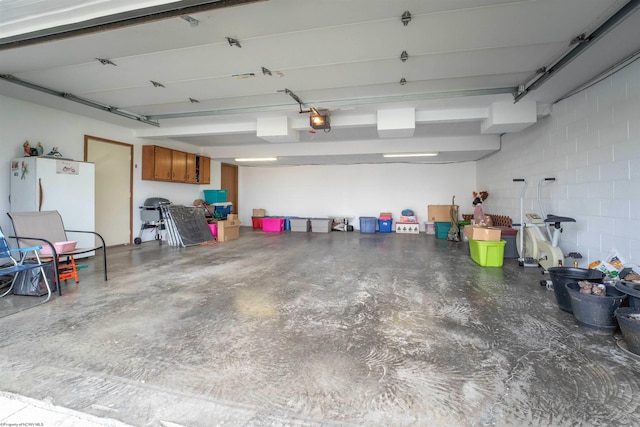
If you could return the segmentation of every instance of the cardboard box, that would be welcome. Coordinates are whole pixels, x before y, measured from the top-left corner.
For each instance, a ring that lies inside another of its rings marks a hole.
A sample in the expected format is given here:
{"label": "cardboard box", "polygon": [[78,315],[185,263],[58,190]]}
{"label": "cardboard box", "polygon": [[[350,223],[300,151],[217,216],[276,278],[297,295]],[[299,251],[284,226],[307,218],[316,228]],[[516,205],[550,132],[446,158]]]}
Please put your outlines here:
{"label": "cardboard box", "polygon": [[234,220],[226,220],[217,222],[217,238],[218,242],[221,242],[238,239],[239,237],[239,231],[240,221],[236,219]]}
{"label": "cardboard box", "polygon": [[466,225],[464,228],[464,234],[466,238],[474,240],[485,241],[495,241],[497,242],[501,240],[501,230],[498,228],[488,227],[484,227],[473,225]]}
{"label": "cardboard box", "polygon": [[393,217],[391,212],[381,212],[379,216],[380,219],[392,219]]}
{"label": "cardboard box", "polygon": [[252,217],[262,217],[266,216],[266,210],[264,209],[253,209]]}
{"label": "cardboard box", "polygon": [[216,222],[218,223],[218,227],[221,228],[239,226],[241,225],[240,221],[237,219],[229,219],[225,220]]}
{"label": "cardboard box", "polygon": [[419,228],[419,224],[415,223],[401,223],[397,222],[399,223],[395,223],[395,231],[396,233],[405,234],[419,234],[420,229]]}
{"label": "cardboard box", "polygon": [[[451,205],[428,205],[428,222],[451,222],[451,215],[450,213]],[[454,204],[456,213],[455,214],[456,219],[458,220],[459,206]]]}
{"label": "cardboard box", "polygon": [[238,220],[238,215],[236,214],[228,214],[227,216],[227,220]]}

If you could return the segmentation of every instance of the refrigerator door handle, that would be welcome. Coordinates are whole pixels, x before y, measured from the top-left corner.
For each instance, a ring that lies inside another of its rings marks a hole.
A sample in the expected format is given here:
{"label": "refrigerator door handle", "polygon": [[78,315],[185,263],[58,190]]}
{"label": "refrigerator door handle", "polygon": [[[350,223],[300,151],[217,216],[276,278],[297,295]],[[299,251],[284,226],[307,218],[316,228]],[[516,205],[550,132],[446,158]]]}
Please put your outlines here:
{"label": "refrigerator door handle", "polygon": [[42,182],[42,178],[39,178],[39,198],[38,211],[41,211],[41,209],[43,201],[43,193]]}

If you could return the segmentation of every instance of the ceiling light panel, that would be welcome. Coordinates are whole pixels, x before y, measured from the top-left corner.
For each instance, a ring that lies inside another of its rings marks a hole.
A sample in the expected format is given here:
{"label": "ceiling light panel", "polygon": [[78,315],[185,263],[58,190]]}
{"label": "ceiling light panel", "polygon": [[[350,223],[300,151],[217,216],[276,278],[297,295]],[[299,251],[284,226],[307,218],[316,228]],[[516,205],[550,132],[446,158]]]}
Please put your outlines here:
{"label": "ceiling light panel", "polygon": [[393,158],[414,157],[434,157],[438,155],[439,154],[435,152],[432,152],[428,153],[399,153],[387,154],[383,154],[383,157],[388,158]]}
{"label": "ceiling light panel", "polygon": [[267,162],[276,161],[279,159],[275,157],[257,157],[255,158],[236,158],[233,160],[240,162]]}

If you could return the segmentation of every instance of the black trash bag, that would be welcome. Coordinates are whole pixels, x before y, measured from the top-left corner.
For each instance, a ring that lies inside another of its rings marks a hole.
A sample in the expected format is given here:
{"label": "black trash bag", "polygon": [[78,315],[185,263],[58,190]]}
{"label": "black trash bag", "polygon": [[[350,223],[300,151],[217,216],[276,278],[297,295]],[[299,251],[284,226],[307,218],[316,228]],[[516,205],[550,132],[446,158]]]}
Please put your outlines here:
{"label": "black trash bag", "polygon": [[[45,295],[48,293],[46,285],[41,272],[40,268],[32,268],[34,269],[24,270],[19,272],[12,291],[14,295],[31,296],[40,296]],[[54,282],[54,275],[52,262],[42,263],[42,265],[52,293],[57,290],[56,284]],[[33,263],[35,262],[25,261],[25,264]]]}

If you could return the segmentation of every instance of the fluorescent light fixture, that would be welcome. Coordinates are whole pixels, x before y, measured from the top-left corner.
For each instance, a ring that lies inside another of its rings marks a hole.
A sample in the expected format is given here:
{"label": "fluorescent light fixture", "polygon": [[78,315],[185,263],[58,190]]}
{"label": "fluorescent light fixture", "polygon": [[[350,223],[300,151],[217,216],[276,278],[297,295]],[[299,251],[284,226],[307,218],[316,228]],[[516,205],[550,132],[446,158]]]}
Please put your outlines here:
{"label": "fluorescent light fixture", "polygon": [[432,152],[430,153],[407,153],[387,154],[383,154],[383,157],[389,158],[406,157],[431,157],[436,156],[439,154],[436,152]]}
{"label": "fluorescent light fixture", "polygon": [[260,158],[235,158],[235,161],[242,162],[256,162],[273,161],[277,161],[277,157],[264,157]]}

